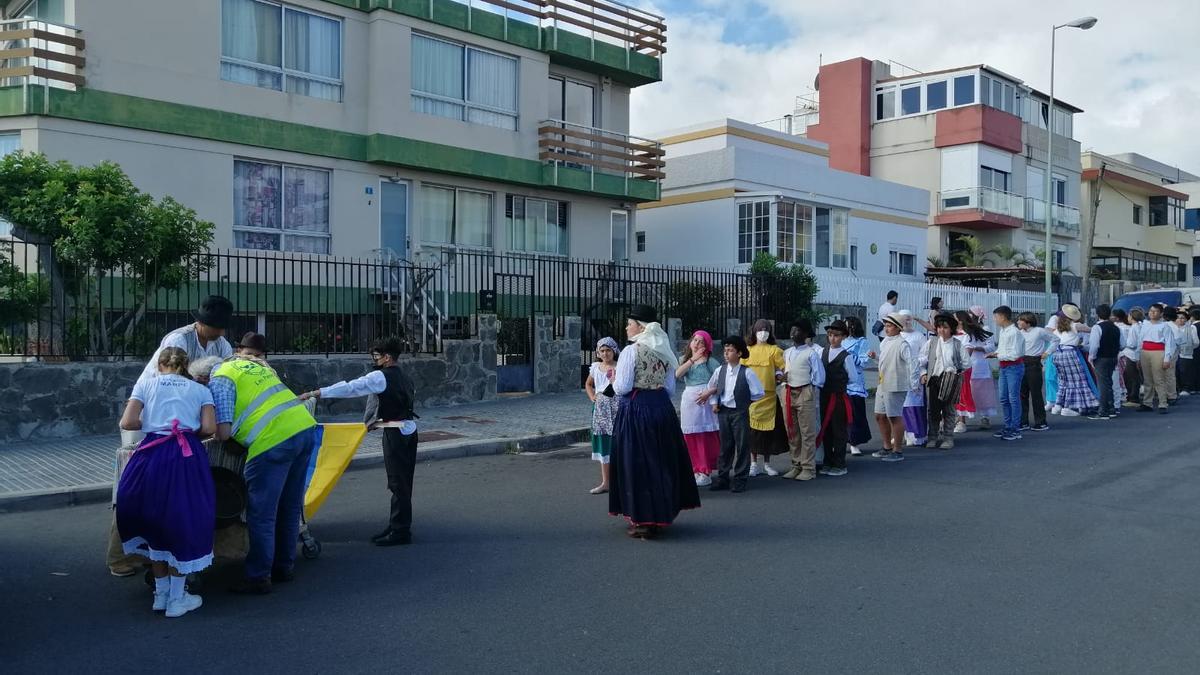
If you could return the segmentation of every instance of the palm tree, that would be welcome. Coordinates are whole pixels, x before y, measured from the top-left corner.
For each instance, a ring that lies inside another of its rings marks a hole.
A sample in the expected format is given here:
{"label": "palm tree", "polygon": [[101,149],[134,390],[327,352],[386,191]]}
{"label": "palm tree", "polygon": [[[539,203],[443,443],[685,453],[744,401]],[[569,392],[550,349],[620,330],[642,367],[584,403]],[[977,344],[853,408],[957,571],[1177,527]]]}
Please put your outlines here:
{"label": "palm tree", "polygon": [[961,248],[951,254],[951,264],[960,267],[983,267],[989,262],[988,258],[996,252],[994,248],[984,248],[978,238],[971,236],[966,236],[958,239]]}
{"label": "palm tree", "polygon": [[1012,265],[1018,267],[1024,267],[1031,266],[1028,254],[1021,250],[1006,244],[1000,244],[995,246],[991,249],[991,253],[999,263]]}

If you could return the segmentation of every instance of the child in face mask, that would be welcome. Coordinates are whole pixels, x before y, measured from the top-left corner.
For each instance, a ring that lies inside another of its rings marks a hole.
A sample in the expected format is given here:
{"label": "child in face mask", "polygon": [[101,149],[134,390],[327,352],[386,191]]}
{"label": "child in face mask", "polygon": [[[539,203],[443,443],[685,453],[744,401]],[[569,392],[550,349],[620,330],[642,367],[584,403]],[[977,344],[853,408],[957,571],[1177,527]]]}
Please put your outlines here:
{"label": "child in face mask", "polygon": [[788,453],[789,449],[783,410],[778,395],[771,395],[782,380],[785,363],[782,349],[778,347],[769,322],[765,319],[760,319],[754,323],[753,333],[747,340],[750,356],[740,362],[754,373],[767,390],[768,395],[752,404],[750,408],[751,445],[752,461],[749,475],[753,477],[764,473],[769,476],[780,475],[769,463],[772,455]]}

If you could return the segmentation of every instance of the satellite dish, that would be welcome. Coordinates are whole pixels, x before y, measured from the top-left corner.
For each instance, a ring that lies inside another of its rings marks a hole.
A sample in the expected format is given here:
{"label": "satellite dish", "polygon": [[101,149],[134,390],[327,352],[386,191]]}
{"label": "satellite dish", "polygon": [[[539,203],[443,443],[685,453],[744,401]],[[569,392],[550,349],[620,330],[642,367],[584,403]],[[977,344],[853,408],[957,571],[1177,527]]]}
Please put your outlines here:
{"label": "satellite dish", "polygon": [[814,77],[813,88],[814,90],[819,91],[819,73]]}

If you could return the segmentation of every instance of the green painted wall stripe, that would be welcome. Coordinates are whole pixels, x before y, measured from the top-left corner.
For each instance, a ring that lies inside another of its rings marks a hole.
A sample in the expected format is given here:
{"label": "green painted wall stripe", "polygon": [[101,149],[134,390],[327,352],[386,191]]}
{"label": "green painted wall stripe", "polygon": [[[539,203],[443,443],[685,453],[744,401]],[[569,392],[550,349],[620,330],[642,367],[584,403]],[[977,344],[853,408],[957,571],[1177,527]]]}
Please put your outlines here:
{"label": "green painted wall stripe", "polygon": [[22,106],[22,88],[0,88],[0,117],[28,114],[48,116],[332,158],[377,163],[517,185],[549,188],[563,191],[637,201],[659,200],[659,186],[643,181],[625,181],[619,177],[598,174],[594,182],[586,171],[564,168],[557,170],[538,161],[484,152],[391,135],[364,135],[90,89],[74,91],[50,88],[49,107],[43,110],[44,90],[41,86],[30,86],[28,108]]}

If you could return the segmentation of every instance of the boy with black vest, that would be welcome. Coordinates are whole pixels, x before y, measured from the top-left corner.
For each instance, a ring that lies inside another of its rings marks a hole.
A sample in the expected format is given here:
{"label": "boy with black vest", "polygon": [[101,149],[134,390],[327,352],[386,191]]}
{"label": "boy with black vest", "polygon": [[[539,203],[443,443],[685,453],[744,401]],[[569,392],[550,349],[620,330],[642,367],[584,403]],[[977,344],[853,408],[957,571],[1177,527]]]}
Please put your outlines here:
{"label": "boy with black vest", "polygon": [[740,364],[741,360],[749,357],[749,350],[743,338],[734,334],[723,341],[723,354],[725,362],[710,379],[706,391],[701,393],[697,400],[707,399],[715,395],[714,410],[718,416],[721,444],[717,476],[710,487],[711,491],[730,490],[737,493],[745,491],[749,474],[750,458],[750,443],[749,408],[751,403],[761,399],[766,395],[762,384],[753,372]]}
{"label": "boy with black vest", "polygon": [[1089,332],[1089,357],[1096,371],[1097,386],[1099,390],[1099,409],[1095,414],[1089,415],[1089,419],[1111,419],[1117,416],[1114,400],[1113,374],[1116,368],[1122,347],[1122,335],[1120,329],[1111,320],[1111,306],[1102,303],[1095,309],[1099,321]]}
{"label": "boy with black vest", "polygon": [[379,546],[405,545],[411,543],[412,494],[418,439],[415,419],[419,417],[413,412],[415,393],[414,385],[397,364],[401,350],[399,341],[395,339],[380,340],[373,346],[371,357],[375,365],[374,369],[365,376],[349,382],[342,382],[301,395],[301,399],[314,398],[350,398],[369,395],[364,421],[369,430],[383,428],[383,451],[388,488],[391,494],[389,526],[370,540]]}

